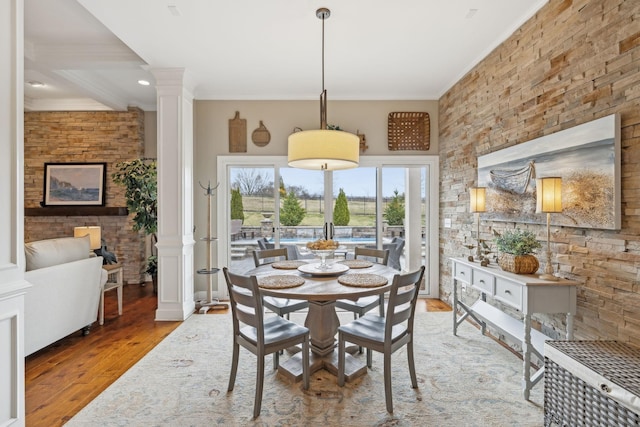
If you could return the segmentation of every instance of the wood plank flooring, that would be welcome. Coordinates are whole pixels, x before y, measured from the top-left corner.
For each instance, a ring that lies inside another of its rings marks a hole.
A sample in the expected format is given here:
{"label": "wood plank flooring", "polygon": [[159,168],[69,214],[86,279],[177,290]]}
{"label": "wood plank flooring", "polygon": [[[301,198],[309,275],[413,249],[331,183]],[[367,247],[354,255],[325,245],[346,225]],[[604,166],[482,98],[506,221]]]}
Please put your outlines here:
{"label": "wood plank flooring", "polygon": [[[124,285],[123,316],[117,316],[116,292],[107,292],[105,296],[105,323],[101,326],[94,322],[90,335],[83,337],[79,331],[27,357],[25,362],[26,378],[26,426],[61,426],[71,418],[139,360],[182,322],[155,322],[156,297],[149,282],[148,286]],[[442,301],[433,299],[419,299],[416,311],[451,311],[451,307]],[[228,310],[210,310],[211,316],[228,312]]]}

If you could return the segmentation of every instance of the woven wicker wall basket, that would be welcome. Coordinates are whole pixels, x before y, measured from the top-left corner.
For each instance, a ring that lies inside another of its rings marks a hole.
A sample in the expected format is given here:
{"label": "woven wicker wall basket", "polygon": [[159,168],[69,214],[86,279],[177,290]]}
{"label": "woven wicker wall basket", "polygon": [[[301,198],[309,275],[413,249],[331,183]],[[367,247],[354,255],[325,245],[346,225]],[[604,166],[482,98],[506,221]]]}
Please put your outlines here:
{"label": "woven wicker wall basket", "polygon": [[539,260],[533,255],[514,255],[506,253],[500,253],[498,259],[498,263],[501,268],[506,271],[518,274],[533,274],[539,269]]}
{"label": "woven wicker wall basket", "polygon": [[390,151],[405,150],[429,150],[430,146],[430,125],[429,114],[426,112],[391,112],[388,116],[388,148]]}

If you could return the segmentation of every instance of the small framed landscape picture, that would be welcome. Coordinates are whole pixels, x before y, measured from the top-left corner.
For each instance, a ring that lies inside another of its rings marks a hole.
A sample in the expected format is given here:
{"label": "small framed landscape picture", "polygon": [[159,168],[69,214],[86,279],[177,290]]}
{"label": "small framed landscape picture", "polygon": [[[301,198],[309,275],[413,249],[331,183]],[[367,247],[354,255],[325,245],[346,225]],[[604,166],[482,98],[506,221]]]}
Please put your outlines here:
{"label": "small framed landscape picture", "polygon": [[44,176],[44,206],[105,206],[105,195],[106,163],[45,163]]}

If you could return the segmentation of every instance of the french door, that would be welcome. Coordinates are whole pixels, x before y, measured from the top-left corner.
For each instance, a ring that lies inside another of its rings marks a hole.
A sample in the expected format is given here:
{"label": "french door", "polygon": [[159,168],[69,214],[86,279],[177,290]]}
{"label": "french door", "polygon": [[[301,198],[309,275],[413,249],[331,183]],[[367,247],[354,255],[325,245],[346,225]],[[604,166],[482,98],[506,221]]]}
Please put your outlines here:
{"label": "french door", "polygon": [[[305,242],[331,236],[348,251],[357,245],[388,248],[399,242],[403,243],[396,268],[400,271],[411,271],[424,264],[427,268],[421,296],[438,298],[438,159],[434,156],[396,156],[392,157],[370,156],[362,157],[359,168],[339,171],[313,171],[289,168],[286,163],[286,157],[264,156],[218,156],[218,195],[217,199],[218,265],[228,266],[231,271],[242,273],[253,267],[252,251],[257,248],[257,239],[263,239],[276,247],[286,247],[300,256],[305,256]],[[238,197],[243,201],[241,211],[244,218],[240,233],[231,221],[239,216]],[[216,297],[226,297],[226,287],[221,282]],[[345,219],[345,198],[347,215]]]}

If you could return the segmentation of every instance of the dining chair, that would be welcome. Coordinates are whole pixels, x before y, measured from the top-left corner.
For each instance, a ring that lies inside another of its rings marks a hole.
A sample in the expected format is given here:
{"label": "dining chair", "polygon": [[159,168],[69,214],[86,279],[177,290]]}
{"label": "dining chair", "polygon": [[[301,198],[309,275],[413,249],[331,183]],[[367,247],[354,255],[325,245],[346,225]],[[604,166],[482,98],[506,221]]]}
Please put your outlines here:
{"label": "dining chair", "polygon": [[302,354],[303,386],[306,391],[309,386],[309,329],[278,316],[264,317],[262,301],[256,276],[247,276],[239,275],[229,272],[228,268],[224,266],[223,271],[227,285],[232,310],[233,332],[233,350],[231,371],[228,388],[229,392],[233,391],[238,366],[239,352],[239,347],[242,346],[257,356],[256,388],[255,393],[253,418],[257,418],[260,414],[264,377],[264,359],[266,355],[273,354],[273,365],[276,370],[278,366],[280,350],[291,347],[298,344],[302,344]]}
{"label": "dining chair", "polygon": [[[309,305],[307,301],[284,298],[268,296],[263,296],[263,305],[281,317],[290,318],[290,313],[304,309]],[[288,252],[286,248],[258,250],[253,252],[254,262],[256,267],[265,264],[269,264],[281,259],[288,260]]]}
{"label": "dining chair", "polygon": [[[354,314],[354,319],[360,317],[377,306],[379,307],[380,316],[384,316],[384,292],[383,294],[365,297],[360,298],[356,301],[344,299],[336,301],[336,307],[342,309],[353,312]],[[375,259],[375,262],[380,264],[387,265],[389,257],[389,249],[376,249],[361,247],[355,247],[354,252],[354,259],[358,259],[360,257],[365,257],[368,259]]]}
{"label": "dining chair", "polygon": [[391,355],[406,344],[407,348],[408,362],[412,388],[418,388],[415,367],[413,349],[413,332],[415,308],[420,286],[424,273],[425,267],[421,266],[418,270],[404,274],[395,274],[390,291],[389,300],[385,317],[372,314],[368,314],[355,320],[338,328],[338,385],[342,387],[345,381],[345,341],[367,348],[367,365],[370,369],[372,363],[372,351],[383,353],[384,357],[384,385],[387,411],[392,414],[393,410],[391,387]]}

